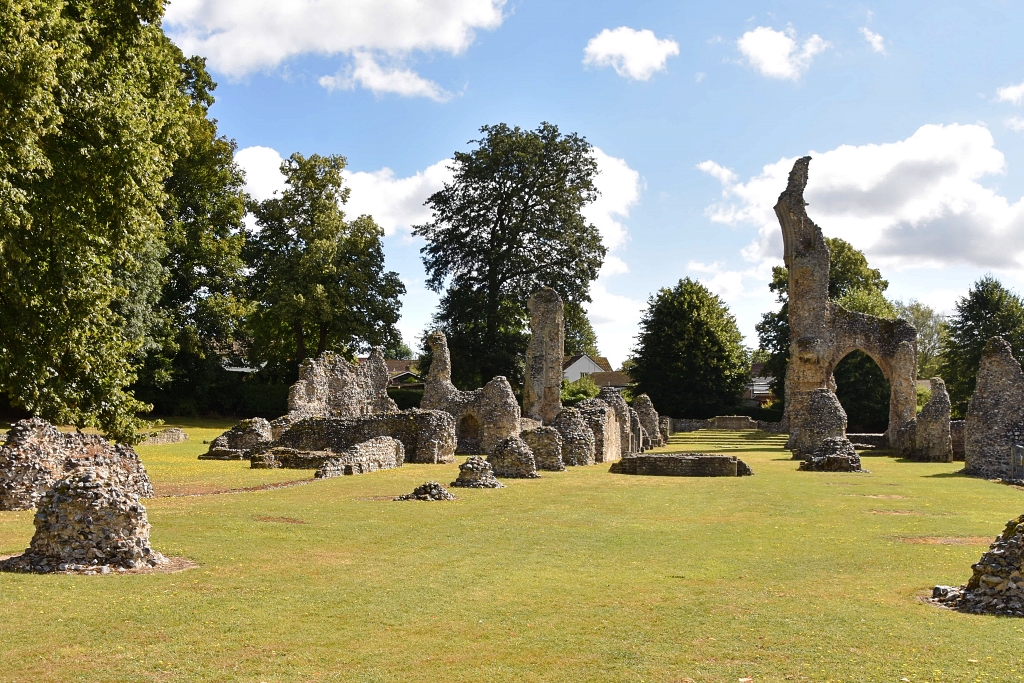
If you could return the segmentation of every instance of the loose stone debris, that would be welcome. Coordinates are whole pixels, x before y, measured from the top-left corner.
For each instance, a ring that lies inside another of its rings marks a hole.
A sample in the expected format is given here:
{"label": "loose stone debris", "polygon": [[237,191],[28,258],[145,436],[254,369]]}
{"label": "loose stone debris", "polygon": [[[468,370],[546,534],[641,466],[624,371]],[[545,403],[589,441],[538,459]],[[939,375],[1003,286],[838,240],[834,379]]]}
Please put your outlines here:
{"label": "loose stone debris", "polygon": [[449,485],[453,487],[472,488],[504,488],[504,485],[495,478],[491,464],[482,456],[472,456],[459,466],[460,471],[457,479]]}
{"label": "loose stone debris", "polygon": [[935,604],[962,612],[1024,617],[1024,536],[1024,515],[1009,521],[1003,531],[994,541],[976,564],[972,565],[973,575],[967,583],[958,587],[938,585],[934,587],[931,601]]}
{"label": "loose stone debris", "polygon": [[39,507],[34,519],[35,533],[25,553],[0,562],[1,571],[43,573],[64,572],[94,574],[153,567],[167,563],[166,559],[149,546],[150,527],[145,510],[136,493],[122,486],[122,480],[106,466],[86,466],[78,468],[55,484],[39,501]]}
{"label": "loose stone debris", "polygon": [[416,487],[412,493],[394,498],[395,501],[421,500],[422,501],[447,501],[456,500],[456,497],[445,489],[440,483],[431,481]]}
{"label": "loose stone debris", "polygon": [[101,436],[78,433],[62,433],[54,426],[38,417],[15,422],[0,449],[0,510],[25,510],[34,508],[45,493],[61,479],[78,468],[98,466],[106,467],[119,486],[141,497],[153,497],[153,489],[144,467],[138,456],[130,446],[111,443]]}

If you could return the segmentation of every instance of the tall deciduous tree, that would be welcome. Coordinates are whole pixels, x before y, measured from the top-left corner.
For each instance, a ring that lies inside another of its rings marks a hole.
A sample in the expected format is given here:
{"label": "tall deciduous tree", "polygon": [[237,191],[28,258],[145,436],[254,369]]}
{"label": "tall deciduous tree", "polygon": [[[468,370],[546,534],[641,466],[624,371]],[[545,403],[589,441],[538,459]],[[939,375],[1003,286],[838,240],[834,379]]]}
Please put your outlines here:
{"label": "tall deciduous tree", "polygon": [[0,388],[15,404],[52,421],[83,426],[97,425],[114,437],[132,441],[140,424],[135,412],[145,407],[125,389],[135,378],[132,358],[145,343],[151,310],[162,282],[162,221],[159,211],[179,140],[185,133],[180,123],[189,103],[181,91],[180,55],[158,27],[164,4],[159,0],[118,3],[84,0],[66,3],[39,1],[0,4],[0,130],[0,366]]}
{"label": "tall deciduous tree", "polygon": [[566,355],[573,356],[580,354],[586,354],[593,357],[599,355],[596,334],[583,307],[578,302],[568,302],[564,308],[564,350]]}
{"label": "tall deciduous tree", "polygon": [[956,305],[954,314],[948,319],[939,364],[939,374],[946,381],[954,413],[959,416],[966,416],[967,406],[974,391],[982,351],[987,341],[994,336],[1001,335],[1009,342],[1017,359],[1024,359],[1024,303],[1019,296],[1006,288],[995,278],[989,275],[977,281],[966,296],[959,299]]}
{"label": "tall deciduous tree", "polygon": [[937,375],[939,371],[939,358],[942,338],[946,326],[945,318],[930,307],[912,298],[908,303],[896,302],[895,306],[898,316],[914,325],[917,330],[917,375],[919,379],[929,379]]}
{"label": "tall deciduous tree", "polygon": [[748,376],[749,363],[735,319],[720,298],[698,282],[686,278],[671,289],[664,288],[649,299],[648,306],[641,320],[641,329],[629,372],[637,385],[634,394],[647,393],[660,412],[679,418],[706,418],[730,410],[736,406]]}
{"label": "tall deciduous tree", "polygon": [[471,152],[455,152],[452,181],[425,202],[433,211],[432,221],[414,228],[413,232],[427,240],[422,252],[430,289],[444,293],[434,322],[447,332],[453,363],[453,382],[462,387],[478,386],[499,373],[518,384],[522,377],[522,359],[529,338],[525,330],[527,300],[535,290],[547,286],[556,290],[567,303],[589,302],[589,284],[596,278],[606,252],[596,228],[585,220],[580,210],[598,196],[593,182],[598,169],[589,143],[577,134],[562,135],[556,126],[544,122],[536,130],[526,131],[501,124],[480,128],[483,135]]}
{"label": "tall deciduous tree", "polygon": [[341,207],[350,193],[343,185],[341,173],[347,162],[341,155],[306,157],[296,152],[280,166],[288,185],[281,195],[251,205],[257,228],[250,231],[244,253],[252,271],[248,282],[256,308],[251,318],[254,362],[267,362],[267,372],[285,378],[294,377],[301,360],[331,350],[351,357],[368,344],[394,345],[401,338],[395,326],[399,315],[400,299],[405,289],[396,273],[384,270],[383,231],[366,215],[347,222]]}

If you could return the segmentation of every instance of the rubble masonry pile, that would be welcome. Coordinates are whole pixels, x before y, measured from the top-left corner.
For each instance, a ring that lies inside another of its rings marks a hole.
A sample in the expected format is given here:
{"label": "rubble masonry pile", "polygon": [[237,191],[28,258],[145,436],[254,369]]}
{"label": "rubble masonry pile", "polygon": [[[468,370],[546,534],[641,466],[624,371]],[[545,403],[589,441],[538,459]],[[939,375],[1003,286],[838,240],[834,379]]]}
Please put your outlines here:
{"label": "rubble masonry pile", "polygon": [[453,487],[472,488],[501,488],[505,487],[495,477],[491,465],[485,458],[478,456],[472,456],[460,465],[458,478],[449,485]]}
{"label": "rubble masonry pile", "polygon": [[35,508],[42,496],[60,480],[77,469],[87,467],[106,467],[116,484],[123,489],[140,497],[152,497],[153,489],[144,467],[135,451],[127,445],[113,444],[100,436],[77,433],[63,433],[41,418],[31,418],[14,423],[0,449],[0,510],[25,510]]}
{"label": "rubble masonry pile", "polygon": [[0,570],[32,573],[73,572],[91,574],[151,567],[166,563],[166,559],[149,546],[150,527],[145,510],[136,493],[122,486],[122,479],[105,466],[87,466],[78,468],[55,484],[41,499],[34,521],[35,533],[25,553],[0,562]]}
{"label": "rubble masonry pile", "polygon": [[533,453],[522,438],[516,436],[505,439],[497,444],[487,459],[492,467],[496,477],[507,478],[535,478],[539,476],[536,470],[536,465]]}
{"label": "rubble masonry pile", "polygon": [[694,453],[668,453],[666,454],[639,454],[625,457],[611,466],[610,473],[636,475],[694,477],[747,476],[754,474],[745,463],[734,456]]}
{"label": "rubble masonry pile", "polygon": [[959,611],[977,614],[989,614],[1024,617],[1024,515],[1009,521],[1003,531],[994,541],[976,564],[972,565],[973,575],[967,583],[958,587],[944,586],[934,586],[932,598],[934,603]]}
{"label": "rubble masonry pile", "polygon": [[862,469],[860,458],[851,442],[845,436],[840,437],[831,437],[824,439],[818,447],[807,459],[800,463],[798,469],[804,471],[833,472],[866,472]]}
{"label": "rubble masonry pile", "polygon": [[393,500],[398,501],[418,500],[423,501],[449,501],[457,499],[454,495],[449,492],[438,482],[427,482],[415,488],[412,493],[397,497]]}
{"label": "rubble masonry pile", "polygon": [[565,471],[565,466],[563,459],[563,444],[559,431],[553,427],[539,427],[531,430],[522,432],[520,436],[532,451],[537,469],[552,471]]}
{"label": "rubble masonry pile", "polygon": [[562,441],[562,459],[565,466],[585,466],[595,464],[595,433],[588,424],[582,413],[575,408],[564,408],[558,415],[552,425],[558,431]]}
{"label": "rubble masonry pile", "polygon": [[314,477],[320,479],[361,474],[387,469],[394,469],[403,465],[405,457],[403,443],[391,437],[381,436],[355,445],[345,451],[338,453],[327,453],[328,457],[320,463]]}
{"label": "rubble masonry pile", "polygon": [[236,426],[214,439],[211,443],[208,452],[199,456],[199,460],[238,460],[249,459],[253,450],[264,444],[268,444],[273,441],[273,436],[270,422],[262,418],[254,418],[240,421]]}

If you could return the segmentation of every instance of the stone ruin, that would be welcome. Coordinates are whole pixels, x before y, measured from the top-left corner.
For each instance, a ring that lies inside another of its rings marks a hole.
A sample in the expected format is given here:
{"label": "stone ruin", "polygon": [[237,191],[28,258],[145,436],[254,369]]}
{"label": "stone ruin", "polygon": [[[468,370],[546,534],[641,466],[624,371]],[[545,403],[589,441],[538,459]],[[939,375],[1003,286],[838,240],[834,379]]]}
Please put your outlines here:
{"label": "stone ruin", "polygon": [[460,465],[458,478],[449,485],[453,487],[472,488],[503,488],[504,486],[495,478],[492,466],[485,458],[478,456],[470,456]]}
{"label": "stone ruin", "polygon": [[595,433],[588,424],[582,412],[574,408],[563,408],[554,421],[551,426],[558,431],[561,438],[563,464],[569,466],[586,466],[595,464]]}
{"label": "stone ruin", "polygon": [[831,472],[866,472],[861,466],[860,458],[851,442],[845,436],[839,437],[834,436],[824,439],[814,451],[799,465],[798,469],[804,471]]}
{"label": "stone ruin", "polygon": [[273,441],[273,434],[270,422],[262,418],[252,418],[240,422],[234,427],[212,441],[208,452],[199,456],[200,460],[238,460],[249,459],[253,449]]}
{"label": "stone ruin", "polygon": [[787,447],[793,451],[795,459],[808,459],[826,439],[835,438],[846,440],[845,432],[847,423],[847,415],[835,394],[829,388],[819,388],[809,392],[804,404],[802,419],[802,427],[791,434]]}
{"label": "stone ruin", "polygon": [[427,482],[415,488],[412,493],[396,497],[394,501],[407,501],[411,500],[430,501],[449,501],[456,500],[455,496],[449,492],[439,482]]}
{"label": "stone ruin", "polygon": [[534,293],[527,302],[531,318],[531,338],[526,357],[526,373],[523,396],[523,413],[529,418],[540,421],[543,425],[550,425],[561,410],[561,384],[563,376],[564,342],[564,312],[563,303],[556,290],[545,288]]}
{"label": "stone ruin", "polygon": [[334,354],[325,354],[318,359],[305,361],[300,370],[300,378],[289,392],[289,413],[271,423],[259,418],[245,420],[213,441],[210,450],[199,459],[250,459],[252,468],[284,468],[317,469],[317,478],[369,472],[401,466],[405,462],[438,464],[453,462],[456,443],[454,418],[444,411],[415,409],[400,412],[387,394],[389,375],[381,347],[375,347],[365,361],[357,366]]}
{"label": "stone ruin", "polygon": [[754,474],[749,467],[735,456],[697,453],[663,453],[659,454],[638,454],[625,457],[611,466],[610,472],[620,474],[658,476],[672,476],[689,477],[748,476]]}
{"label": "stone ruin", "polygon": [[672,430],[672,419],[666,416],[659,417],[659,430],[663,443],[664,444],[668,444],[670,435]]}
{"label": "stone ruin", "polygon": [[495,477],[508,478],[539,478],[533,453],[524,440],[517,435],[500,441],[494,448],[491,454],[487,458],[487,462],[492,466]]}
{"label": "stone ruin", "polygon": [[810,157],[803,157],[794,163],[787,186],[774,208],[783,232],[785,265],[788,269],[789,322],[791,335],[790,356],[785,379],[785,412],[783,422],[791,436],[791,445],[807,443],[801,433],[814,418],[808,413],[808,403],[816,389],[836,389],[833,371],[837,364],[852,351],[861,350],[876,362],[891,386],[889,426],[886,434],[889,447],[902,452],[913,445],[900,443],[900,435],[908,432],[902,427],[916,417],[916,329],[904,320],[889,320],[849,311],[828,299],[829,249],[820,229],[807,215],[803,193],[807,182]]}
{"label": "stone ruin", "polygon": [[0,510],[25,510],[35,508],[45,493],[64,477],[80,468],[105,467],[116,484],[127,492],[142,497],[153,497],[153,490],[144,466],[131,446],[111,443],[102,437],[80,433],[63,433],[41,418],[31,418],[14,423],[8,433],[6,440],[0,448]]}
{"label": "stone ruin", "polygon": [[575,405],[575,409],[583,418],[593,434],[595,451],[594,459],[596,463],[613,462],[621,459],[621,433],[614,408],[602,400],[595,398],[584,400]]}
{"label": "stone ruin", "polygon": [[718,416],[708,419],[708,429],[730,431],[753,430],[758,429],[758,422],[747,416],[733,415],[727,416]]}
{"label": "stone ruin", "polygon": [[328,417],[349,418],[398,411],[397,404],[386,394],[390,378],[382,347],[373,347],[367,360],[356,365],[347,361],[338,354],[327,352],[315,359],[307,358],[299,368],[299,379],[289,390],[287,420],[294,421],[307,417]]}
{"label": "stone ruin", "polygon": [[521,437],[533,453],[537,470],[560,471],[565,471],[565,464],[563,460],[563,445],[561,436],[557,428],[541,426],[521,433]]}
{"label": "stone ruin", "polygon": [[188,434],[180,428],[174,427],[155,432],[146,437],[139,445],[145,446],[168,445],[187,442],[189,438]]}
{"label": "stone ruin", "polygon": [[421,403],[422,408],[447,412],[456,419],[457,454],[490,454],[501,440],[517,436],[520,432],[520,408],[511,386],[505,377],[499,376],[492,379],[482,388],[471,391],[459,391],[451,382],[451,360],[445,334],[437,329],[427,337],[433,356]]}
{"label": "stone ruin", "polygon": [[653,403],[647,394],[641,394],[634,398],[631,406],[637,417],[649,440],[645,448],[654,448],[662,446],[668,440],[662,438],[659,420],[659,416],[653,405]]}
{"label": "stone ruin", "polygon": [[[454,419],[445,412],[416,409],[406,411],[367,416],[359,418],[306,418],[293,423],[277,440],[260,446],[251,452],[252,468],[280,467],[304,469],[320,468],[308,464],[294,465],[290,463],[318,462],[333,455],[348,453],[352,448],[380,437],[387,437],[401,444],[404,452],[403,462],[431,464],[454,463]],[[386,469],[383,462],[377,469]],[[292,454],[287,458],[279,457],[285,454]]]}
{"label": "stone ruin", "polygon": [[934,462],[953,462],[953,450],[950,427],[951,402],[943,380],[937,377],[930,380],[931,397],[918,414],[915,421],[908,423],[913,425],[913,439],[914,447],[911,457],[920,460]]}
{"label": "stone ruin", "polygon": [[124,486],[124,476],[107,466],[88,465],[77,468],[47,491],[41,499],[34,519],[35,533],[25,553],[0,562],[0,570],[6,571],[39,573],[66,572],[91,574],[149,568],[166,563],[166,559],[149,546],[150,527],[145,508],[139,501],[138,494]]}
{"label": "stone ruin", "polygon": [[1024,444],[1024,374],[1019,363],[1014,357],[1010,345],[1001,337],[993,337],[984,347],[977,376],[976,387],[968,407],[964,444],[965,460],[964,474],[989,479],[1011,479],[1011,449],[1016,444]]}
{"label": "stone ruin", "polygon": [[1024,515],[1009,521],[1003,531],[994,541],[976,564],[972,565],[973,574],[967,583],[958,587],[934,586],[932,597],[933,604],[968,613],[1024,617]]}

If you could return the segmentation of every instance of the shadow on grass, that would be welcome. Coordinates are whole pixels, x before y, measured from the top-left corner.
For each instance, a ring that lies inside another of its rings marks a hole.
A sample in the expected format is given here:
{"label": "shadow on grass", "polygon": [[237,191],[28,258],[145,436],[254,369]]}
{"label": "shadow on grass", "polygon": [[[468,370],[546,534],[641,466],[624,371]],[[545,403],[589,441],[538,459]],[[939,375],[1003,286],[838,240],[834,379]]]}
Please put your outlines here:
{"label": "shadow on grass", "polygon": [[958,471],[956,472],[949,472],[939,473],[927,475],[921,475],[925,478],[973,478],[966,475],[962,473]]}

